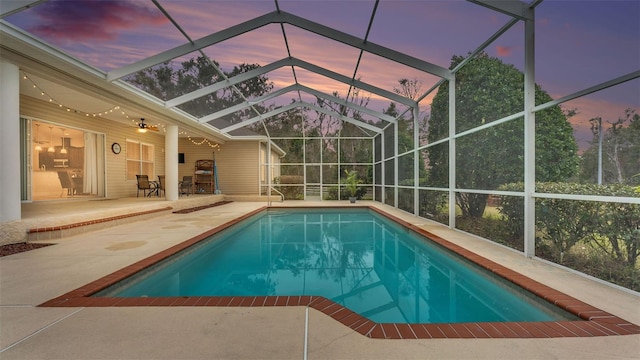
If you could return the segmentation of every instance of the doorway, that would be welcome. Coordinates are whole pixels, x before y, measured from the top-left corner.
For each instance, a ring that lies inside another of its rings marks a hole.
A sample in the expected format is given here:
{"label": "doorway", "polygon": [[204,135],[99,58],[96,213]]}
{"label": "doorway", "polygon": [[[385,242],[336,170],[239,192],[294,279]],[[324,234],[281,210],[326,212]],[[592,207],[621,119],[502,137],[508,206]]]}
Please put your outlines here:
{"label": "doorway", "polygon": [[105,197],[105,135],[98,133],[41,120],[27,120],[30,124],[29,154],[30,170],[27,176],[30,187],[30,200],[37,201],[101,197]]}

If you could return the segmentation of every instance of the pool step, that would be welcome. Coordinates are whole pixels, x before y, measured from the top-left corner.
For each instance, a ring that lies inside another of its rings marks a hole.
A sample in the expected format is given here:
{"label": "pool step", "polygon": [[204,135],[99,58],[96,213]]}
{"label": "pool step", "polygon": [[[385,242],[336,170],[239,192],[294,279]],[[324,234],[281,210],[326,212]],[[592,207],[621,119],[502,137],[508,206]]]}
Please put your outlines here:
{"label": "pool step", "polygon": [[27,241],[42,241],[60,239],[64,237],[70,236],[111,227],[129,223],[143,220],[147,220],[152,216],[158,216],[168,214],[173,208],[171,207],[165,207],[161,208],[137,212],[132,212],[108,217],[86,220],[73,223],[43,227],[32,228],[27,230]]}

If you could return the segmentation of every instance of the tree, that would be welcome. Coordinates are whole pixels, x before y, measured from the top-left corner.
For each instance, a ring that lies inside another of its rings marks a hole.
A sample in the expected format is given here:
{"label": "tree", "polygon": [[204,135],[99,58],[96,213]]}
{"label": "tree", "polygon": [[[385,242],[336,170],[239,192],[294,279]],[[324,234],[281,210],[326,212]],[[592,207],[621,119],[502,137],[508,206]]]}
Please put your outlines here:
{"label": "tree", "polygon": [[[284,150],[287,154],[285,159],[287,163],[300,163],[304,161],[304,142],[302,136],[303,118],[299,109],[294,109],[279,114],[267,120],[255,124],[252,128],[255,132],[272,138],[282,137],[283,139],[274,140],[280,148]],[[290,167],[284,167],[282,175],[294,175],[287,172]],[[299,134],[291,139],[292,133]]]}
{"label": "tree", "polygon": [[[357,163],[368,162],[372,155],[372,147],[364,146],[357,146],[361,143],[348,137],[368,137],[372,135],[370,131],[334,116],[327,115],[321,112],[316,112],[316,117],[310,117],[310,129],[316,129],[314,133],[322,137],[322,151],[326,154],[330,152],[335,152],[335,159],[341,163]],[[363,116],[361,112],[351,107],[325,99],[317,98],[318,106],[360,122],[370,124]],[[338,167],[336,175],[340,178],[339,182],[343,182],[348,172],[352,170],[356,171],[360,179],[367,183],[372,183],[372,174],[367,166],[363,166],[347,164],[342,164]],[[360,89],[354,87],[346,101],[366,108],[371,98],[362,94]],[[334,139],[324,139],[326,133],[340,137],[339,143]],[[358,192],[366,192],[366,188],[358,188]],[[334,92],[333,97],[340,98],[338,93]],[[357,195],[361,197],[365,193]]]}
{"label": "tree", "polygon": [[[367,166],[356,166],[345,163],[368,163],[372,152],[370,147],[360,146],[357,139],[344,139],[351,137],[357,138],[372,136],[365,129],[344,121],[340,117],[304,107],[300,107],[271,117],[260,124],[252,127],[256,133],[281,138],[273,140],[288,154],[284,159],[284,163],[332,164],[325,168],[321,178],[322,182],[340,184],[339,178],[346,176],[345,170],[358,170],[359,177],[370,183],[373,177]],[[367,123],[363,118],[361,113],[343,104],[328,99],[317,97],[315,102],[317,106],[347,117]],[[282,175],[301,175],[302,168],[308,178],[320,180],[320,165],[304,166],[282,166]],[[350,96],[351,102],[366,107],[369,101],[369,97],[361,96],[359,89],[354,89]],[[339,149],[336,137],[342,137]],[[340,99],[340,95],[335,91],[332,96]],[[339,162],[344,164],[340,166],[335,166]]]}
{"label": "tree", "polygon": [[[399,80],[398,79],[399,87],[394,87],[394,92],[398,94],[413,100],[417,102],[424,93],[422,80],[416,79],[409,79],[403,78]],[[420,111],[415,125],[418,126],[418,133],[420,144],[428,143],[426,137],[428,133],[428,115],[421,111]],[[413,130],[413,124],[410,124],[409,130]]]}
{"label": "tree", "polygon": [[[218,72],[219,66],[215,61],[203,56],[199,56],[183,62],[179,65],[169,62],[140,71],[127,78],[128,82],[149,93],[163,100],[168,100],[191,92],[224,80],[260,67],[256,64],[241,64],[234,67],[231,72]],[[201,117],[229,107],[243,101],[243,97],[257,97],[269,92],[273,88],[273,84],[263,75],[238,84],[233,87],[227,87],[217,92],[208,94],[178,106],[182,110],[196,117]],[[227,126],[257,115],[252,108],[247,108],[225,118]],[[259,111],[264,112],[264,108],[259,105],[254,105]]]}
{"label": "tree", "polygon": [[[598,172],[599,131],[604,131],[602,145],[602,176],[603,184],[640,184],[640,177],[634,177],[640,170],[640,118],[635,109],[627,108],[623,116],[614,121],[604,121],[600,116],[590,119],[594,136],[589,148],[583,153],[580,179],[584,181],[595,182]],[[604,122],[609,124],[608,129],[604,129]]]}
{"label": "tree", "polygon": [[[482,52],[456,73],[456,110],[455,117],[457,133],[474,128],[509,115],[520,112],[524,109],[524,76],[518,69]],[[492,190],[503,184],[524,181],[524,119],[520,118],[458,138],[456,142],[456,187],[469,189]],[[536,181],[561,181],[574,175],[578,168],[577,145],[573,136],[573,131],[559,105],[536,113]],[[428,138],[430,142],[448,137],[448,109],[449,85],[446,81],[440,87],[432,103]],[[482,217],[486,205],[487,195],[474,193],[456,193],[456,202],[465,217]],[[429,147],[429,164],[445,164],[449,154],[446,147]],[[445,166],[434,167],[430,175],[434,183],[448,183],[449,169]],[[545,103],[553,99],[536,84],[536,104]],[[457,55],[452,57],[451,68],[456,66],[465,58]]]}

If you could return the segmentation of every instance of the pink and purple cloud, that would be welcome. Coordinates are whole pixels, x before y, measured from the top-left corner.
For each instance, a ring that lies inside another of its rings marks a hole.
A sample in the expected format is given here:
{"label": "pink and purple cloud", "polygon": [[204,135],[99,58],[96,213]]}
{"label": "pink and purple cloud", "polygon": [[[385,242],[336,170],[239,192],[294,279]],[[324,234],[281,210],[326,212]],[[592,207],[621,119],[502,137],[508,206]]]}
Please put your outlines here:
{"label": "pink and purple cloud", "polygon": [[36,35],[62,43],[80,41],[112,41],[117,39],[124,31],[133,29],[142,25],[161,25],[169,22],[161,13],[154,8],[145,5],[141,2],[117,1],[90,1],[76,1],[49,1],[35,8],[40,21],[28,30]]}

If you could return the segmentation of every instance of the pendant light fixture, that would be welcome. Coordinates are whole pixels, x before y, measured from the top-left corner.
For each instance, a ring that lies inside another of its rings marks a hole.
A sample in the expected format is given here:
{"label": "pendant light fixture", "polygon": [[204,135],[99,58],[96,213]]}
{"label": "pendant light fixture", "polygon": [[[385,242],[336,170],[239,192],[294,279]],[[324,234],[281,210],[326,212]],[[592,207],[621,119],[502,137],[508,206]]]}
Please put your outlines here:
{"label": "pendant light fixture", "polygon": [[50,153],[54,153],[55,152],[55,148],[53,147],[52,138],[52,131],[53,127],[51,125],[50,128],[50,146],[49,146],[47,151]]}
{"label": "pendant light fixture", "polygon": [[39,142],[38,140],[39,128],[40,124],[37,123],[36,126],[36,135],[34,141],[37,145],[35,147],[35,151],[40,152],[38,151],[42,151],[42,147]]}
{"label": "pendant light fixture", "polygon": [[66,150],[64,142],[65,138],[65,129],[61,128],[62,134],[62,148],[60,152],[62,154],[67,154],[67,150]]}

